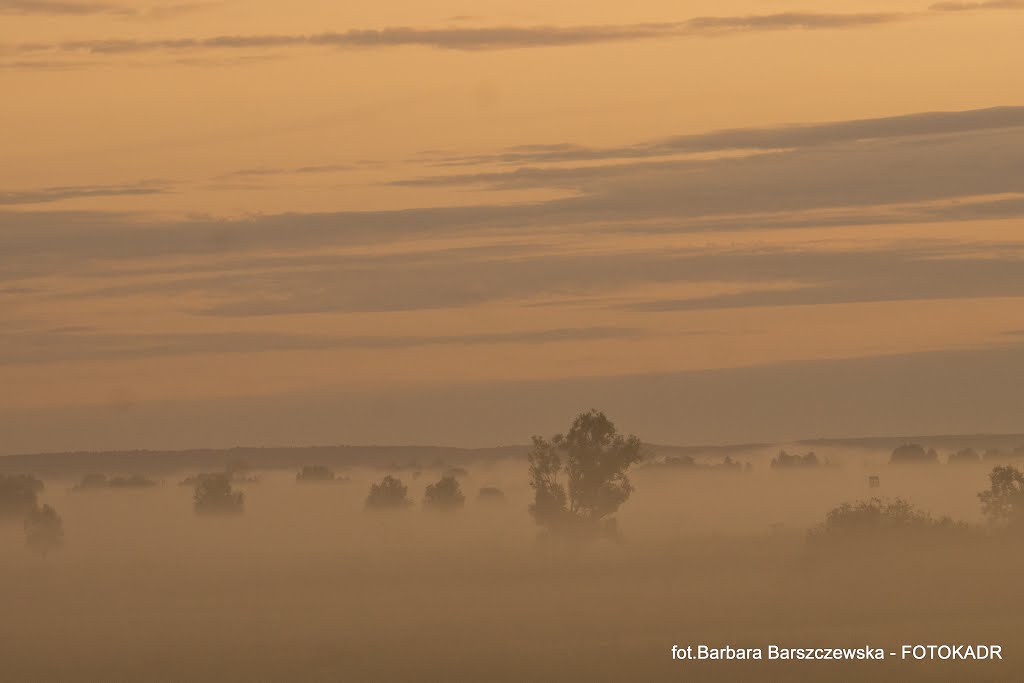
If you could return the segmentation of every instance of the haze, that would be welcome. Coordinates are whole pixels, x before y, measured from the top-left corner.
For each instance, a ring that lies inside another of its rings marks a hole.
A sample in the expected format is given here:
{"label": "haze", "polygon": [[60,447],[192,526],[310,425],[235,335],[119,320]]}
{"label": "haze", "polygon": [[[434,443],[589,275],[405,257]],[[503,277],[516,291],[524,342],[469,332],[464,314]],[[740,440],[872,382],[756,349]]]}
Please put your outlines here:
{"label": "haze", "polygon": [[1017,3],[831,3],[825,8],[774,2],[533,2],[348,4],[243,2],[117,4],[0,1],[0,387],[0,451],[348,443],[496,445],[559,429],[567,416],[597,405],[652,442],[697,443],[910,433],[1007,432],[1019,428],[1024,280],[1021,231],[1024,125],[1021,73],[1023,13]]}

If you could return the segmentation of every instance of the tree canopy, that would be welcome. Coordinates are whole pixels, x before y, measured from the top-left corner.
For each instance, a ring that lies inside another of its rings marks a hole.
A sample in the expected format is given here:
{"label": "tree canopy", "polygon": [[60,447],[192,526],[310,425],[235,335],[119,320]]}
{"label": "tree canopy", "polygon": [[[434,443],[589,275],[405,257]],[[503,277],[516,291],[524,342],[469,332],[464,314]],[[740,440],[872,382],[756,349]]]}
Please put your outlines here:
{"label": "tree canopy", "polygon": [[1010,465],[995,466],[989,475],[990,487],[978,494],[982,507],[983,513],[989,521],[995,525],[1019,528],[1024,528],[1024,472]]}
{"label": "tree canopy", "polygon": [[464,506],[465,499],[458,481],[455,476],[445,475],[438,482],[428,485],[425,490],[423,504],[425,508],[441,511],[452,511],[460,509]]}
{"label": "tree canopy", "polygon": [[379,483],[372,484],[365,503],[366,509],[379,510],[391,510],[405,508],[411,504],[408,498],[408,488],[397,478],[387,474]]}
{"label": "tree canopy", "polygon": [[550,530],[591,528],[610,522],[610,518],[629,497],[633,489],[627,474],[629,468],[642,459],[642,445],[638,436],[622,436],[604,413],[592,410],[576,417],[567,433],[555,435],[549,440],[535,435],[528,455],[530,483],[535,495],[530,511],[537,523]]}

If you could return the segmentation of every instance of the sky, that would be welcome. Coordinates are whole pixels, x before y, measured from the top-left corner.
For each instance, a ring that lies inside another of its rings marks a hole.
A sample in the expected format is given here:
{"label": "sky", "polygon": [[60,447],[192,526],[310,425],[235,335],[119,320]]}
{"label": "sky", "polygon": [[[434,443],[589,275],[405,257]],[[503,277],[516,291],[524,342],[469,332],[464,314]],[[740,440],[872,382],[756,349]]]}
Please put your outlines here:
{"label": "sky", "polygon": [[864,435],[1024,431],[1024,1],[795,3],[790,0],[613,3],[552,0],[341,3],[248,1],[141,3],[64,0],[0,0],[0,453],[58,450],[333,444],[500,445],[563,430],[579,410],[604,409],[620,428],[660,444],[730,443]]}

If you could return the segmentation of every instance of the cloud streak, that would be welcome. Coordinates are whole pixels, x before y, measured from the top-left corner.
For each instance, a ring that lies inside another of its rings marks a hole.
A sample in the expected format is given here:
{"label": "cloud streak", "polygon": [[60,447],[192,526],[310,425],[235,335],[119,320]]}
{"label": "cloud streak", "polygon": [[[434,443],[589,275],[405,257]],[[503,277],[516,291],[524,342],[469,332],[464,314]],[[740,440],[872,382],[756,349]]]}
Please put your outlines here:
{"label": "cloud streak", "polygon": [[147,19],[167,19],[186,13],[206,8],[213,3],[183,3],[168,5],[157,5],[143,9],[108,3],[74,2],[66,2],[59,0],[0,0],[0,15],[16,15],[29,16],[36,15],[78,17],[93,15],[110,15],[124,18]]}
{"label": "cloud streak", "polygon": [[841,143],[932,135],[946,135],[1024,126],[1024,106],[1005,106],[974,110],[942,112],[923,112],[897,116],[759,128],[728,129],[693,135],[677,136],[625,146],[602,148],[580,146],[569,143],[512,147],[493,154],[442,157],[435,159],[440,165],[550,163],[624,159],[639,159],[674,155],[749,150],[765,151],[803,148]]}
{"label": "cloud streak", "polygon": [[572,341],[591,341],[640,337],[643,330],[622,327],[597,326],[589,327],[451,335],[417,336],[369,336],[335,337],[323,335],[223,332],[193,333],[102,333],[74,328],[35,332],[0,334],[0,365],[12,365],[87,360],[132,359],[203,354],[254,353],[277,351],[305,351],[351,349],[395,349],[450,345],[544,344]]}
{"label": "cloud streak", "polygon": [[951,1],[934,3],[929,8],[930,10],[940,12],[974,11],[981,10],[1013,10],[1024,9],[1024,0],[987,0],[989,1],[969,2]]}
{"label": "cloud streak", "polygon": [[141,182],[141,183],[126,185],[64,186],[48,187],[14,191],[0,191],[0,206],[10,206],[53,203],[65,200],[98,197],[132,196],[162,194],[169,191],[168,186],[152,181]]}
{"label": "cloud streak", "polygon": [[423,47],[446,50],[475,51],[560,47],[686,37],[787,30],[819,30],[853,28],[891,23],[904,20],[912,16],[901,13],[834,13],[788,12],[775,14],[728,17],[700,17],[680,22],[659,22],[624,25],[457,27],[435,28],[397,27],[305,34],[223,35],[205,38],[185,37],[149,40],[129,39],[75,40],[56,43],[22,44],[18,51],[25,54],[44,52],[66,52],[102,55],[193,51],[319,47],[358,49]]}

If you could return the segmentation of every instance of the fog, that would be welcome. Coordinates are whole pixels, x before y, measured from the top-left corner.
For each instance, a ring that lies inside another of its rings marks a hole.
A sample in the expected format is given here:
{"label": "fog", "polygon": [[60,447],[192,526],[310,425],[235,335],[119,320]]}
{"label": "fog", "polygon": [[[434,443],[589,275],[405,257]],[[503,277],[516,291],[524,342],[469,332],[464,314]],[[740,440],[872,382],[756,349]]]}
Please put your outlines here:
{"label": "fog", "polygon": [[[528,512],[531,495],[525,458],[504,457],[474,462],[458,478],[467,503],[457,512],[432,512],[421,505],[425,488],[441,476],[441,469],[391,471],[407,485],[413,504],[388,513],[364,510],[368,489],[387,471],[367,466],[338,468],[335,481],[297,482],[295,470],[248,471],[234,487],[245,495],[242,515],[202,516],[193,510],[193,487],[179,485],[189,472],[169,473],[154,488],[75,490],[78,478],[48,478],[40,500],[58,510],[64,521],[64,547],[45,555],[27,551],[20,522],[0,524],[0,588],[5,609],[0,634],[4,681],[508,680],[820,680],[862,680],[867,674],[908,681],[1013,678],[1021,675],[1019,544],[984,531],[977,493],[986,487],[991,464],[889,466],[887,451],[837,448],[818,452],[822,466],[787,472],[769,466],[774,451],[765,447],[736,457],[750,469],[707,469],[660,464],[657,454],[630,470],[635,491],[617,513],[621,540],[563,544],[543,535]],[[990,643],[1003,645],[1004,661],[732,662],[673,661],[671,646],[702,643],[714,646],[881,647],[890,653],[905,643]],[[819,547],[807,535],[836,504],[876,497],[903,498],[937,516],[947,515],[972,525],[967,534]],[[478,499],[481,487],[500,487],[504,499]],[[720,456],[708,456],[697,464],[720,464]],[[871,474],[880,477],[878,488],[867,487]]]}

